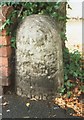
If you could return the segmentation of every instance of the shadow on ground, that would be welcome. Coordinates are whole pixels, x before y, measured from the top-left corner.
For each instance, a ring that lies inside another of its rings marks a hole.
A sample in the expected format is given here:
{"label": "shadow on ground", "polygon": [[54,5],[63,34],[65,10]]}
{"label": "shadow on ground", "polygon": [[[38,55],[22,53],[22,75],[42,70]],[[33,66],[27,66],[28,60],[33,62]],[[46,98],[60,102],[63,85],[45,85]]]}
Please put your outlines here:
{"label": "shadow on ground", "polygon": [[[69,109],[70,110],[65,110],[60,108],[58,105],[54,104],[51,100],[49,101],[50,100],[42,101],[44,100],[36,101],[23,98],[20,97],[14,94],[10,94],[12,95],[4,95],[3,98],[3,103],[6,103],[3,106],[2,110],[3,116],[2,114],[2,118],[79,118],[77,117],[70,116],[70,112],[74,112],[73,111]],[[26,103],[29,103],[30,104],[27,108]]]}

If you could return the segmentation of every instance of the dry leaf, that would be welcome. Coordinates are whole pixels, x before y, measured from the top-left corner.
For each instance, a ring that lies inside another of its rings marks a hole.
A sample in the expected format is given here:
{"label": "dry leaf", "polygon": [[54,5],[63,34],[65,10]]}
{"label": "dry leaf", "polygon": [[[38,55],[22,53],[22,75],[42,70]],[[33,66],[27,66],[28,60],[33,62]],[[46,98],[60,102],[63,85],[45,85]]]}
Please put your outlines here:
{"label": "dry leaf", "polygon": [[9,108],[8,110],[5,111],[10,112]]}
{"label": "dry leaf", "polygon": [[26,106],[29,107],[30,105],[30,103],[26,103]]}
{"label": "dry leaf", "polygon": [[75,93],[78,93],[79,89],[78,87],[75,87],[74,90]]}
{"label": "dry leaf", "polygon": [[1,103],[3,104],[1,105],[5,106],[9,104],[8,102]]}
{"label": "dry leaf", "polygon": [[38,99],[34,98],[29,99],[31,100],[38,101],[36,100]]}
{"label": "dry leaf", "polygon": [[76,113],[71,115],[77,116],[84,117],[83,113],[83,109],[82,109],[84,104],[80,103],[78,98],[75,96],[75,98],[73,94],[73,97],[70,98],[66,98],[66,95],[65,95],[63,96],[62,96],[58,98],[55,99],[55,103],[59,105],[60,107],[65,109],[67,107],[68,108],[72,108],[75,112]]}

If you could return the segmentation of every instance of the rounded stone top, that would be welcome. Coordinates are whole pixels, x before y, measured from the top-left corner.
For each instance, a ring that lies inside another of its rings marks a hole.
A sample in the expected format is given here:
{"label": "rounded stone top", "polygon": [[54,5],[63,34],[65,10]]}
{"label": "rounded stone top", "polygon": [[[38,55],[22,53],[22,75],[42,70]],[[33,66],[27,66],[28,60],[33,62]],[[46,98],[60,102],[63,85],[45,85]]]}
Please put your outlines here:
{"label": "rounded stone top", "polygon": [[23,19],[21,23],[20,23],[18,27],[17,32],[21,34],[18,34],[22,36],[23,34],[23,29],[25,31],[24,35],[27,36],[28,36],[33,39],[34,39],[35,41],[36,37],[41,37],[45,34],[48,34],[48,32],[51,36],[52,34],[56,36],[55,37],[59,38],[60,37],[58,33],[58,28],[57,28],[55,20],[51,17],[46,15],[43,15],[36,14],[28,16],[27,17]]}
{"label": "rounded stone top", "polygon": [[[28,23],[35,24],[39,25],[39,23],[43,24],[42,23],[44,24],[45,22],[45,26],[44,26],[45,28],[48,24],[50,27],[49,23],[51,23],[51,26],[54,28],[56,28],[55,20],[51,17],[47,15],[35,14],[28,16],[27,17],[23,19],[22,24],[25,20],[25,22],[28,21],[30,22]],[[26,24],[27,24],[27,23],[26,22]]]}

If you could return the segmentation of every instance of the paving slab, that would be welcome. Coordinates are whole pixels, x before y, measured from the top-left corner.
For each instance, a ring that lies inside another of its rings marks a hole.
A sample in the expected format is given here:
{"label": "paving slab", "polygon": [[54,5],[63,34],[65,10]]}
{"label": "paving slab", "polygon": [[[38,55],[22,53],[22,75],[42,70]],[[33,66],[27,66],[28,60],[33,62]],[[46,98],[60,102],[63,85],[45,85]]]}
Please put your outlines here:
{"label": "paving slab", "polygon": [[[12,95],[4,95],[3,98],[3,103],[5,103],[7,104],[3,106],[2,109],[2,118],[81,118],[79,117],[70,116],[70,113],[74,111],[71,109],[65,110],[59,107],[58,105],[54,104],[55,103],[51,100],[50,100],[42,101],[44,100],[37,101],[24,98],[20,97],[15,94],[10,94]],[[26,105],[27,103],[27,107]]]}

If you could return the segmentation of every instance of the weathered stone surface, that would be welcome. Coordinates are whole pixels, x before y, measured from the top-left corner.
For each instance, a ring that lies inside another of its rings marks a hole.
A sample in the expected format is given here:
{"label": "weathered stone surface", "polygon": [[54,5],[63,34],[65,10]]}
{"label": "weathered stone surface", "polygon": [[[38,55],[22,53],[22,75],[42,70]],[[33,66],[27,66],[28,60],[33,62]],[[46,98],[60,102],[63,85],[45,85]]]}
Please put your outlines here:
{"label": "weathered stone surface", "polygon": [[25,18],[20,25],[17,30],[16,41],[17,48],[16,51],[16,82],[17,94],[23,96],[25,95],[30,97],[34,96],[40,99],[42,99],[40,98],[47,99],[44,97],[56,95],[57,94],[57,90],[63,85],[63,70],[62,51],[62,45],[60,37],[58,33],[58,29],[54,20],[48,16],[42,15],[32,15]]}

